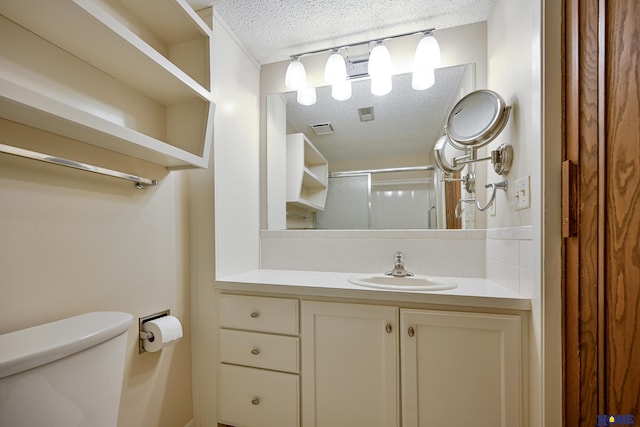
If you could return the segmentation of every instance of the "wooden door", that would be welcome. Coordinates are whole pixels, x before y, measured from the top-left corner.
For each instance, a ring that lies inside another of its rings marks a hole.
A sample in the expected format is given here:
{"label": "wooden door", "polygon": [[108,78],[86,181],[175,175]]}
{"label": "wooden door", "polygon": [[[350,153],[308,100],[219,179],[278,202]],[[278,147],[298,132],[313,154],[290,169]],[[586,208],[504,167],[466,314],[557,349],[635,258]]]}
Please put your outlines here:
{"label": "wooden door", "polygon": [[[564,308],[564,426],[618,425],[640,420],[640,86],[640,3],[636,0],[565,0],[565,106],[564,125],[565,133],[564,158],[577,165],[576,199],[565,198],[564,212],[574,209],[576,221],[575,233],[571,233],[572,226],[565,229],[563,302]],[[566,214],[564,221],[571,222],[572,215]]]}
{"label": "wooden door", "polygon": [[522,409],[521,318],[515,315],[487,314],[423,310],[401,310],[401,373],[402,395],[402,427],[455,426],[496,427],[519,427],[522,422]]}
{"label": "wooden door", "polygon": [[399,423],[398,348],[398,307],[303,301],[302,306],[302,369],[301,373],[302,389],[302,424],[306,427],[334,427],[338,426],[361,427],[396,427]]}

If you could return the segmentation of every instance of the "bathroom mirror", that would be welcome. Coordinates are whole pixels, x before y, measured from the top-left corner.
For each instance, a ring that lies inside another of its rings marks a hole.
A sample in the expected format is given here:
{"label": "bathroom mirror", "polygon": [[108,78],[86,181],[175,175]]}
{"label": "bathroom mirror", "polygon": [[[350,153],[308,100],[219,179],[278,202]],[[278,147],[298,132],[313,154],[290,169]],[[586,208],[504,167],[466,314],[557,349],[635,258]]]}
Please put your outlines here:
{"label": "bathroom mirror", "polygon": [[[454,215],[447,207],[447,191],[454,192],[456,186],[444,185],[435,170],[358,173],[352,172],[388,170],[435,165],[434,146],[443,134],[448,115],[454,105],[475,88],[475,68],[474,63],[436,69],[436,84],[427,90],[418,91],[411,88],[411,73],[393,76],[393,88],[389,94],[379,97],[371,94],[369,79],[352,80],[352,97],[344,102],[332,99],[330,86],[317,88],[316,103],[310,107],[297,104],[295,91],[268,96],[283,98],[286,106],[286,134],[303,133],[328,161],[330,173],[342,172],[341,176],[329,179],[325,211],[310,215],[287,208],[287,228],[367,229],[400,229],[447,228],[447,214]],[[361,212],[357,219],[348,217],[347,212]],[[346,209],[347,203],[363,205]],[[459,194],[451,194],[449,198],[457,200]],[[290,222],[301,224],[291,227]]]}
{"label": "bathroom mirror", "polygon": [[460,149],[479,148],[494,140],[504,128],[509,118],[510,108],[499,94],[490,90],[477,90],[466,95],[456,103],[447,119],[446,128],[446,133],[452,145]]}

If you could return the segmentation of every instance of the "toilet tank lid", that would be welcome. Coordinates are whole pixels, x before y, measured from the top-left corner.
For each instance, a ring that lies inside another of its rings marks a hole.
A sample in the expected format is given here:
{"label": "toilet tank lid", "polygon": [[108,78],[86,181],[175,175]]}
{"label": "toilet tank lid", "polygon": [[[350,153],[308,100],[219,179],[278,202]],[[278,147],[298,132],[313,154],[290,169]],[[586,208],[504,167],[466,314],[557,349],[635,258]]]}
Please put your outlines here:
{"label": "toilet tank lid", "polygon": [[92,312],[0,335],[0,379],[62,358],[94,346],[120,335],[126,332],[132,323],[133,316],[127,313],[119,312]]}

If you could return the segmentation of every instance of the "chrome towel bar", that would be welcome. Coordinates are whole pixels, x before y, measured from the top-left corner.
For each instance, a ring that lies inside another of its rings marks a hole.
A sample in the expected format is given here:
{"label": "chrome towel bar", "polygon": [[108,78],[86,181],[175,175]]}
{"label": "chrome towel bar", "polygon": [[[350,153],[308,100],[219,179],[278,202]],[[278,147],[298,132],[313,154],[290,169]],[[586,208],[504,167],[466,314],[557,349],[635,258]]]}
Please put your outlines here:
{"label": "chrome towel bar", "polygon": [[0,152],[21,157],[32,159],[58,165],[109,176],[134,182],[136,188],[143,190],[150,186],[156,186],[158,181],[126,173],[86,164],[37,152],[11,146],[0,144]]}

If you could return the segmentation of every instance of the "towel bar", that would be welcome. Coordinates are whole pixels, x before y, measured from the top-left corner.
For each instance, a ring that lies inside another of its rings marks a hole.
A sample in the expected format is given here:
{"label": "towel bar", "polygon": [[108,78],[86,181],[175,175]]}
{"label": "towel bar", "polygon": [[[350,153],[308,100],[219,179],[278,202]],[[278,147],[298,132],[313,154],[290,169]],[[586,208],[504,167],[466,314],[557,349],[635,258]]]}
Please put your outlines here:
{"label": "towel bar", "polygon": [[143,190],[149,186],[153,186],[157,185],[157,180],[154,180],[104,168],[74,161],[24,149],[6,145],[0,143],[0,152],[17,156],[36,160],[58,165],[100,174],[130,181],[134,182],[136,188]]}

